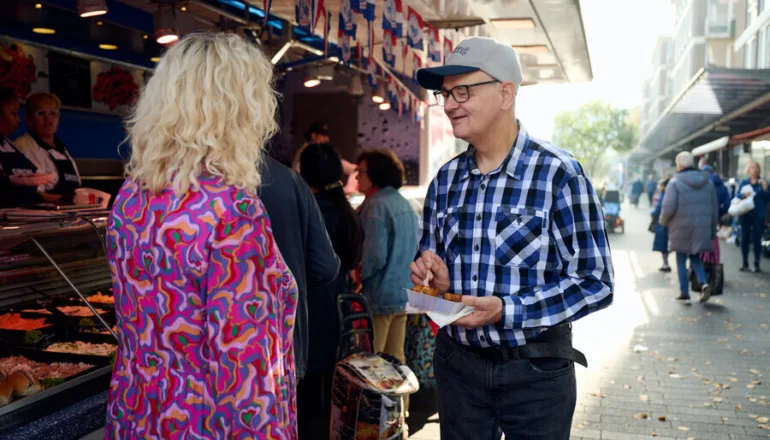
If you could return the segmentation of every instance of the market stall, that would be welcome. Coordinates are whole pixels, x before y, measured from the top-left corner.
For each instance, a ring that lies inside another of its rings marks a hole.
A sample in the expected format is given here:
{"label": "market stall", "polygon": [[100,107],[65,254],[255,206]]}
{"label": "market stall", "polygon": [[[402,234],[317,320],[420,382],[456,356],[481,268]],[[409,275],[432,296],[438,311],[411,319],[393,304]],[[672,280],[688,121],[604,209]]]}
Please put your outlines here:
{"label": "market stall", "polygon": [[103,246],[103,233],[106,222],[106,211],[93,210],[54,214],[48,211],[8,210],[0,215],[0,438],[37,438],[62,439],[77,438],[103,425],[107,390],[117,343],[112,328],[115,323],[114,303],[111,293],[111,277]]}

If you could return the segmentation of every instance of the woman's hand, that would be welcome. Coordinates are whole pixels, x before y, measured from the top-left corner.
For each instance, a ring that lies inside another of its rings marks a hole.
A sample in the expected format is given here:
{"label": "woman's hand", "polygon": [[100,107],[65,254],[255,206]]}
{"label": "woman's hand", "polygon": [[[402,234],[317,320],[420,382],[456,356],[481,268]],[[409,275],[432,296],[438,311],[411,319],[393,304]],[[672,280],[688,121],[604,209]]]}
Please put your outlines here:
{"label": "woman's hand", "polygon": [[765,192],[766,191],[768,190],[768,182],[764,179],[759,179],[759,182]]}

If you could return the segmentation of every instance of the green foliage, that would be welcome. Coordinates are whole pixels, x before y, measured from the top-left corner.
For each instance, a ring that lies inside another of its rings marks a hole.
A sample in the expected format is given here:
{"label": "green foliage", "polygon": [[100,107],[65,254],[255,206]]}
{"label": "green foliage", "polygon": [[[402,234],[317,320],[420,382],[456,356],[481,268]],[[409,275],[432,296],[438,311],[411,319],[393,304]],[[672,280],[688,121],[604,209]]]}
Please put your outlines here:
{"label": "green foliage", "polygon": [[596,101],[584,105],[576,110],[563,112],[556,115],[554,123],[553,141],[555,145],[568,151],[579,160],[589,177],[594,177],[599,173],[606,170],[606,152],[611,149],[617,152],[628,152],[636,145],[638,134],[638,127],[629,120],[629,112],[625,109],[617,109],[606,103],[600,101]]}

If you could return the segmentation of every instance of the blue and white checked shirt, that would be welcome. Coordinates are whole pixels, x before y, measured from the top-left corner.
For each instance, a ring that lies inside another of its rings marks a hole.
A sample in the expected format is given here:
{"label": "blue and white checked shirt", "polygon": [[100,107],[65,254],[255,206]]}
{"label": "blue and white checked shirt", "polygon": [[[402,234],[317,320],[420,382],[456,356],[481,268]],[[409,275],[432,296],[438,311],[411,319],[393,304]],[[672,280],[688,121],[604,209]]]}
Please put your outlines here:
{"label": "blue and white checked shirt", "polygon": [[503,320],[499,323],[472,330],[451,326],[449,332],[459,342],[466,345],[511,347],[524,345],[549,327],[573,321],[610,305],[613,297],[613,269],[602,209],[591,185],[579,163],[568,153],[546,142],[535,140],[521,126],[516,143],[500,167],[486,175],[482,175],[475,163],[473,146],[442,167],[430,185],[423,212],[420,251],[430,250],[442,257],[449,267],[450,292],[478,296],[498,296],[504,300]]}

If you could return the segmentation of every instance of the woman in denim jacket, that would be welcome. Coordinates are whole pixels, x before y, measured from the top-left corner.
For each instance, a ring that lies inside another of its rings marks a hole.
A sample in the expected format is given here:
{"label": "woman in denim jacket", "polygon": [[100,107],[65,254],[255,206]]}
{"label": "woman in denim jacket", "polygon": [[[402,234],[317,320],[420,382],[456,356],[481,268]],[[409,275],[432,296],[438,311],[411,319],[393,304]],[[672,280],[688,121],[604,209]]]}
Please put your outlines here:
{"label": "woman in denim jacket", "polygon": [[404,167],[391,151],[380,150],[364,153],[358,160],[358,171],[359,191],[367,196],[360,210],[365,236],[361,275],[364,295],[369,302],[374,316],[375,348],[377,352],[385,352],[405,362],[404,346],[405,340],[407,295],[404,289],[411,287],[409,265],[414,259],[417,247],[418,226],[416,213],[410,204],[398,191],[404,181]]}

